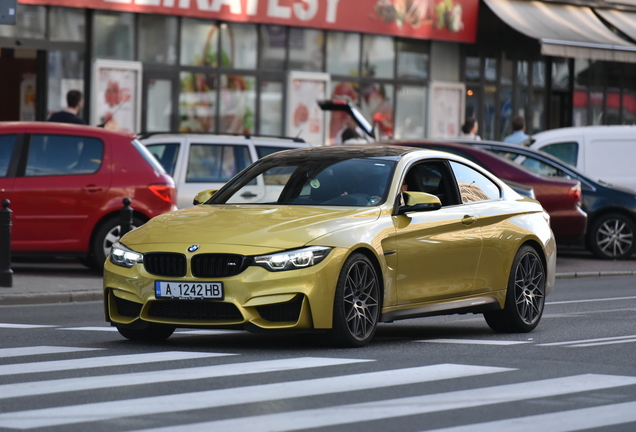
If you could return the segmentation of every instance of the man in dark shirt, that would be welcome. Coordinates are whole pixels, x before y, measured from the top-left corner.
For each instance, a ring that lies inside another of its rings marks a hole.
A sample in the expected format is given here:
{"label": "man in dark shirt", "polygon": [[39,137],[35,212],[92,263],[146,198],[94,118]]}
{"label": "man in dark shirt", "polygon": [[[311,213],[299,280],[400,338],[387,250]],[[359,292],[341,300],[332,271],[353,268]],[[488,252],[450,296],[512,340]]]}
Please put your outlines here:
{"label": "man in dark shirt", "polygon": [[76,90],[72,90],[67,93],[66,97],[68,106],[63,110],[54,113],[49,117],[48,121],[65,123],[86,124],[86,122],[81,118],[78,115],[82,108],[83,103],[81,91]]}

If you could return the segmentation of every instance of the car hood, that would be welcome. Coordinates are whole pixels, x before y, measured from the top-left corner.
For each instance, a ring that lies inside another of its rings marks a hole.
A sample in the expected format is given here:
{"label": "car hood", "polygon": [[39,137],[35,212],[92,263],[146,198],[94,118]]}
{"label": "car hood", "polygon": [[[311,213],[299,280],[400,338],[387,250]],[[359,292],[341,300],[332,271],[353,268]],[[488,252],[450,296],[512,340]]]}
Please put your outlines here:
{"label": "car hood", "polygon": [[206,245],[210,244],[261,247],[280,250],[302,246],[323,235],[376,220],[380,214],[380,208],[288,206],[220,205],[201,205],[158,216],[122,237],[122,243],[130,247],[147,244],[193,244]]}

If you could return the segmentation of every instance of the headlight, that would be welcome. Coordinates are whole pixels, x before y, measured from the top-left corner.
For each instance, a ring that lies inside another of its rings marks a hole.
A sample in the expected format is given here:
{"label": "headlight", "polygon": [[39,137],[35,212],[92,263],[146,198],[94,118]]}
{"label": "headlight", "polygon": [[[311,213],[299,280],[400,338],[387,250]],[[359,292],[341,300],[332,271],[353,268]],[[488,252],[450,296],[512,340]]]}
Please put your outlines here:
{"label": "headlight", "polygon": [[281,271],[305,268],[319,263],[327,256],[331,248],[327,247],[322,247],[314,246],[301,249],[282,252],[269,255],[258,256],[254,258],[254,263],[271,271]]}
{"label": "headlight", "polygon": [[124,267],[129,268],[133,267],[135,264],[143,262],[143,254],[133,251],[125,246],[118,242],[112,245],[110,256],[110,260],[113,264]]}

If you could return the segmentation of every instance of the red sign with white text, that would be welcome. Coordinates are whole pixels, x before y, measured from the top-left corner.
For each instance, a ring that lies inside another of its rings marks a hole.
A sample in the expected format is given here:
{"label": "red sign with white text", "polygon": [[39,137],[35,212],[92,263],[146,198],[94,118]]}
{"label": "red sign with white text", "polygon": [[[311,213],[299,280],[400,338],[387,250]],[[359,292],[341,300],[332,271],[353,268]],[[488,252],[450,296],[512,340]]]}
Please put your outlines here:
{"label": "red sign with white text", "polygon": [[316,28],[439,40],[474,43],[476,36],[477,19],[479,0],[18,0],[23,4],[59,6],[119,11],[187,16],[236,22],[245,22]]}

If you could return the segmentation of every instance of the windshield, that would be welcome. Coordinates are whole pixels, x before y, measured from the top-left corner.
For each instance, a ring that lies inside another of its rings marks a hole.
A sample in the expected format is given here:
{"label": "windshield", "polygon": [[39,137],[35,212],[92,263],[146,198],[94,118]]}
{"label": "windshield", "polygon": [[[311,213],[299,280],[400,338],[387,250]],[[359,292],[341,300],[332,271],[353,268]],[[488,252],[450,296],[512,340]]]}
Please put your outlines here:
{"label": "windshield", "polygon": [[[210,204],[269,204],[327,206],[375,206],[385,202],[395,163],[394,161],[373,158],[353,159],[344,159],[331,158],[304,160],[296,159],[272,159],[258,162],[235,179],[209,201]],[[255,184],[262,185],[262,189],[255,190]]]}

